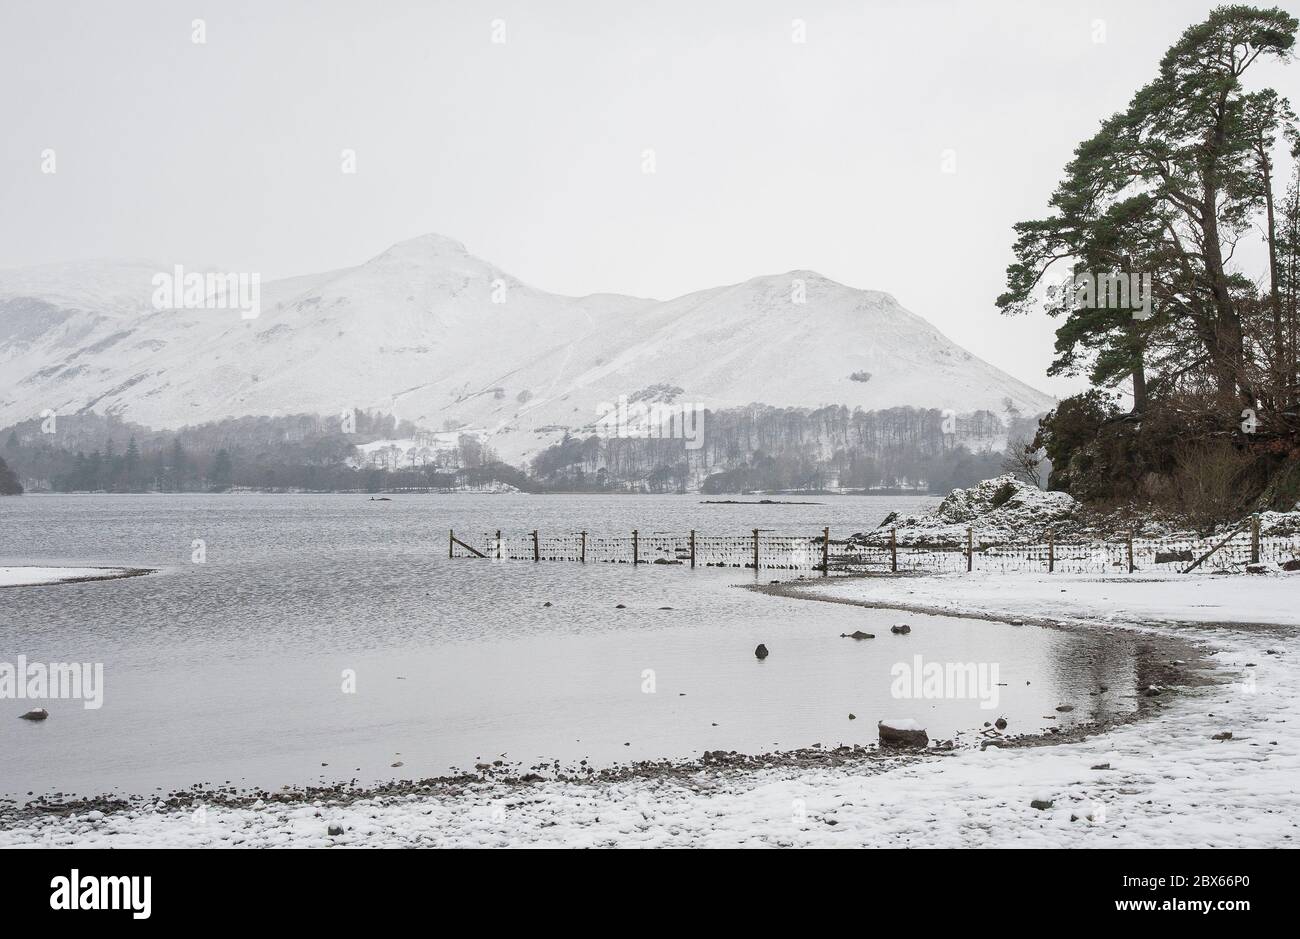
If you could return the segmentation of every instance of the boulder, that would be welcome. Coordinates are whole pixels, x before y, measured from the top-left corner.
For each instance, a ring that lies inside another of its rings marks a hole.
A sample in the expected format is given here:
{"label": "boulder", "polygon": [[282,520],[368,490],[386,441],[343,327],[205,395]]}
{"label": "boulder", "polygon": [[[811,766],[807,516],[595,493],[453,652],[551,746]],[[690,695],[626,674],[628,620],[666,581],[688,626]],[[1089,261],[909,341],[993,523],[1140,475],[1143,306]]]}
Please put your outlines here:
{"label": "boulder", "polygon": [[767,658],[769,654],[769,652],[765,644],[760,643],[754,651],[755,657],[761,660]]}
{"label": "boulder", "polygon": [[926,748],[929,742],[928,733],[919,723],[911,719],[890,719],[878,721],[878,733],[881,746],[916,748]]}
{"label": "boulder", "polygon": [[891,632],[895,634],[909,634],[911,631],[910,625],[904,624],[891,626]]}
{"label": "boulder", "polygon": [[49,716],[48,711],[44,708],[34,708],[20,715],[20,719],[31,721],[45,721]]}

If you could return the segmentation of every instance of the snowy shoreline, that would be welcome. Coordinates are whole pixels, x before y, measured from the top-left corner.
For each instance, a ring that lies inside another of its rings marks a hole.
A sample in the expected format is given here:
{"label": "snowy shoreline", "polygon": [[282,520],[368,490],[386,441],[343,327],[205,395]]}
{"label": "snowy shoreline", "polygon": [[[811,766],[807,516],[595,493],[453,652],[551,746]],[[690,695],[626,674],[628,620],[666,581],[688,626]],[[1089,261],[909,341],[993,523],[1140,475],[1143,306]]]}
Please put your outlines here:
{"label": "snowy shoreline", "polygon": [[108,567],[57,567],[15,566],[13,567],[0,567],[0,588],[38,586],[120,579],[154,573],[155,569]]}
{"label": "snowy shoreline", "polygon": [[0,812],[0,846],[681,846],[935,846],[1160,847],[1291,846],[1300,820],[1300,680],[1287,658],[1300,651],[1290,600],[1300,581],[1285,576],[1093,577],[1066,575],[895,577],[848,578],[801,584],[791,590],[827,599],[1073,626],[1116,628],[1203,645],[1227,681],[1169,689],[1155,714],[1086,738],[1040,746],[928,751],[926,756],[779,764],[740,769],[704,767],[696,771],[579,782],[547,780],[511,784],[469,779],[441,794],[390,792],[370,798],[167,807],[160,803],[67,815]]}

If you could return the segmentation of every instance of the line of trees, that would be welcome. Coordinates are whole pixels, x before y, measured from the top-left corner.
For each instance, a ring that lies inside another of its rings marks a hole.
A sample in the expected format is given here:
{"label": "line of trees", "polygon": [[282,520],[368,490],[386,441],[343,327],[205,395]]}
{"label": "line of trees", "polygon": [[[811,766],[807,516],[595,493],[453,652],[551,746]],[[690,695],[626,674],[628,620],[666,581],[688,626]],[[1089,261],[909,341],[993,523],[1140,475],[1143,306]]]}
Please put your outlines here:
{"label": "line of trees", "polygon": [[693,448],[682,439],[567,435],[531,460],[531,474],[539,488],[555,491],[621,491],[682,492],[694,489],[713,494],[776,490],[927,488],[945,492],[1003,473],[1007,454],[1002,447],[1008,441],[1017,441],[1013,449],[1022,451],[1037,427],[1037,416],[1023,416],[1008,399],[1002,416],[986,410],[956,416],[933,409],[903,407],[869,411],[834,405],[817,409],[752,406],[704,413],[701,438]]}
{"label": "line of trees", "polygon": [[522,472],[495,462],[493,453],[472,436],[462,435],[458,471],[447,472],[435,466],[374,467],[359,457],[357,445],[397,434],[414,435],[416,427],[385,414],[358,412],[347,420],[317,415],[236,418],[168,431],[158,431],[111,416],[86,414],[58,417],[50,431],[40,419],[24,422],[0,433],[0,452],[16,480],[32,480],[33,487],[64,491],[144,492],[218,492],[234,488],[322,491],[379,491],[395,488],[485,488],[500,482],[525,489],[529,484]]}

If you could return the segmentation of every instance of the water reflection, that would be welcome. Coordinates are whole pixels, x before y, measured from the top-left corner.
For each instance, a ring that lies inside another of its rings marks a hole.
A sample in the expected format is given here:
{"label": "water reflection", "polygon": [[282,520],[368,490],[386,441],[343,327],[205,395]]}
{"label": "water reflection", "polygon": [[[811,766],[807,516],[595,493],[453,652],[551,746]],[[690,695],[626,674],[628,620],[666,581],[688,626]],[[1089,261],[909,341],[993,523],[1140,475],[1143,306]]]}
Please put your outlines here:
{"label": "water reflection", "polygon": [[[372,504],[363,496],[28,496],[0,507],[0,561],[161,566],[159,575],[122,581],[0,591],[0,660],[105,662],[104,707],[91,712],[70,701],[50,701],[51,719],[40,725],[0,719],[0,786],[6,793],[148,791],[224,781],[270,787],[315,781],[429,776],[492,759],[610,762],[697,755],[706,748],[755,752],[822,744],[873,742],[878,718],[913,717],[943,738],[1006,714],[1012,731],[1030,732],[1131,708],[1135,676],[1132,644],[1041,629],[760,596],[733,586],[754,580],[744,571],[447,560],[448,528],[743,531],[755,527],[801,532],[862,530],[915,499],[824,499],[821,506],[700,505],[694,497],[427,496]],[[891,667],[920,653],[931,662],[996,663],[1002,684],[995,710],[973,699],[899,700],[891,695]],[[205,541],[207,563],[189,564],[192,539]],[[860,628],[878,637],[859,642],[839,637]],[[912,634],[892,636],[889,626],[906,619]],[[752,654],[760,641],[772,651],[762,664]],[[348,671],[355,675],[355,694],[343,690]]]}

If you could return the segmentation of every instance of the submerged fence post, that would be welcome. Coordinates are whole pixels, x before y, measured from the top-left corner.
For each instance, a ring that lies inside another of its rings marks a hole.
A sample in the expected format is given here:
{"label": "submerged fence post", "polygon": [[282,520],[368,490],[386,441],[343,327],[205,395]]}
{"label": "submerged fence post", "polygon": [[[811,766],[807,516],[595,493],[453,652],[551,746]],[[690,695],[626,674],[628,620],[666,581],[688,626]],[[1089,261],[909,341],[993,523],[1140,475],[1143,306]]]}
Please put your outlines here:
{"label": "submerged fence post", "polygon": [[693,528],[690,532],[689,544],[690,566],[693,569],[696,565],[696,538],[695,531]]}
{"label": "submerged fence post", "polygon": [[753,529],[753,567],[757,575],[759,568],[759,529]]}
{"label": "submerged fence post", "polygon": [[822,567],[823,577],[828,576],[829,572],[829,526],[823,529],[823,538]]}
{"label": "submerged fence post", "polygon": [[968,527],[967,533],[966,558],[967,562],[966,567],[967,572],[973,571],[973,528]]}
{"label": "submerged fence post", "polygon": [[1127,563],[1128,572],[1131,573],[1135,571],[1133,552],[1133,531],[1130,527],[1126,533]]}
{"label": "submerged fence post", "polygon": [[1251,563],[1258,564],[1260,559],[1260,522],[1258,514],[1251,516]]}
{"label": "submerged fence post", "polygon": [[496,560],[502,560],[501,539],[501,530],[496,530]]}
{"label": "submerged fence post", "polygon": [[890,535],[891,569],[892,574],[897,572],[897,551],[896,528],[891,528]]}
{"label": "submerged fence post", "polygon": [[448,555],[449,559],[454,558],[454,529],[449,529],[449,538]]}
{"label": "submerged fence post", "polygon": [[634,529],[632,533],[633,565],[636,566],[639,562],[639,531]]}
{"label": "submerged fence post", "polygon": [[1047,529],[1048,569],[1049,573],[1054,572],[1054,534],[1052,529]]}
{"label": "submerged fence post", "polygon": [[539,536],[538,531],[534,530],[532,534],[533,536],[534,558],[535,563],[540,562]]}
{"label": "submerged fence post", "polygon": [[587,533],[584,529],[581,533],[581,545],[580,562],[585,564],[586,556],[586,547]]}

